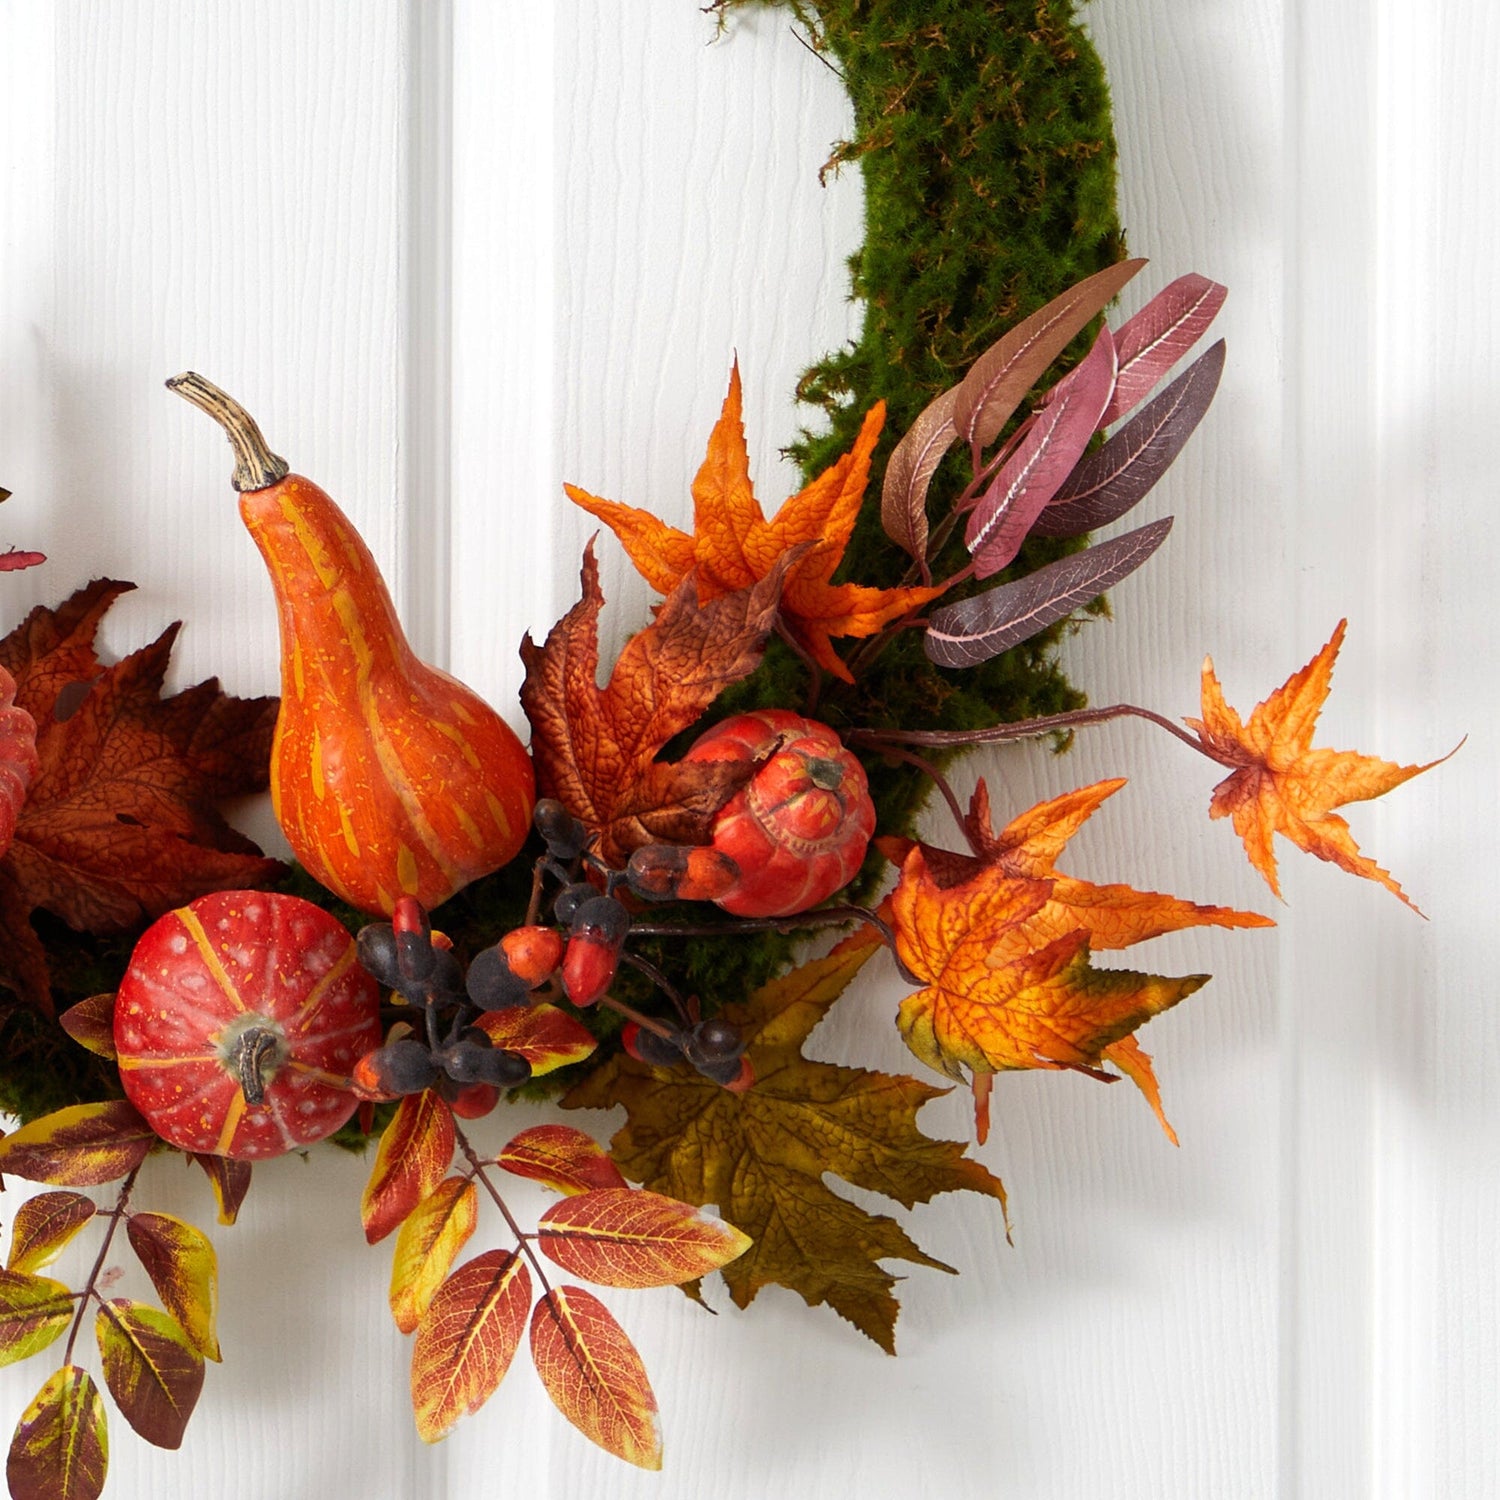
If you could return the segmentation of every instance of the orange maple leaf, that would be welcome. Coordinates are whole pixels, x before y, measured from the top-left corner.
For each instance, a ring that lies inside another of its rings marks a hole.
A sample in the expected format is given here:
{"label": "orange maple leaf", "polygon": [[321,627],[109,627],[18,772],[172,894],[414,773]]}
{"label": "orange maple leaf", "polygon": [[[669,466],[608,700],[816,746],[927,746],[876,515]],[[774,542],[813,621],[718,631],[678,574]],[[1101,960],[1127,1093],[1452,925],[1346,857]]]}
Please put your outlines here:
{"label": "orange maple leaf", "polygon": [[[1019,879],[1051,880],[1051,895],[1033,916],[1018,924],[1004,939],[1011,951],[1022,951],[1080,928],[1087,928],[1091,950],[1114,950],[1189,927],[1211,925],[1228,928],[1256,928],[1276,925],[1273,920],[1257,913],[1196,903],[1119,883],[1100,885],[1059,873],[1055,864],[1068,842],[1104,800],[1126,785],[1124,778],[1107,779],[1038,803],[994,834],[988,787],[982,777],[976,785],[964,826],[974,853],[969,855],[922,845],[928,870],[939,886],[965,882],[987,866]],[[885,839],[879,845],[896,863],[902,863],[913,844],[909,840]]]}
{"label": "orange maple leaf", "polygon": [[1414,910],[1418,910],[1387,871],[1359,852],[1346,821],[1331,810],[1347,803],[1376,798],[1441,761],[1405,767],[1360,754],[1313,747],[1312,738],[1347,625],[1342,619],[1327,644],[1311,661],[1255,708],[1246,724],[1226,702],[1210,658],[1205,658],[1202,673],[1202,719],[1185,719],[1212,757],[1235,769],[1212,790],[1210,817],[1230,817],[1251,862],[1277,897],[1281,896],[1271,834],[1277,831],[1300,848],[1355,874],[1379,882]]}
{"label": "orange maple leaf", "polygon": [[940,588],[877,588],[830,582],[851,536],[864,495],[872,456],[884,419],[884,403],[877,403],[867,414],[853,449],[782,505],[768,522],[753,492],[741,412],[741,386],[736,364],[720,416],[709,441],[706,457],[693,483],[695,531],[691,536],[667,525],[649,512],[594,496],[573,485],[564,486],[569,498],[613,529],[642,576],[665,596],[695,569],[702,602],[750,587],[770,575],[780,557],[801,543],[815,544],[787,570],[778,613],[784,629],[819,666],[844,681],[853,679],[831,644],[831,637],[865,637],[943,592]]}
{"label": "orange maple leaf", "polygon": [[975,1089],[979,1130],[984,1132],[988,1074],[1015,1069],[1073,1069],[1108,1079],[1097,1067],[1102,1060],[1114,1061],[1136,1081],[1160,1113],[1147,1057],[1136,1047],[1118,1048],[1144,1022],[1199,989],[1210,976],[1163,977],[1133,971],[1092,969],[1087,929],[1080,927],[1046,943],[1016,942],[1026,923],[1046,906],[1054,886],[1051,880],[1016,877],[989,863],[967,880],[944,886],[929,871],[922,848],[910,851],[889,907],[898,955],[924,986],[901,1003],[896,1023],[912,1052],[929,1065],[961,1081],[967,1068]]}

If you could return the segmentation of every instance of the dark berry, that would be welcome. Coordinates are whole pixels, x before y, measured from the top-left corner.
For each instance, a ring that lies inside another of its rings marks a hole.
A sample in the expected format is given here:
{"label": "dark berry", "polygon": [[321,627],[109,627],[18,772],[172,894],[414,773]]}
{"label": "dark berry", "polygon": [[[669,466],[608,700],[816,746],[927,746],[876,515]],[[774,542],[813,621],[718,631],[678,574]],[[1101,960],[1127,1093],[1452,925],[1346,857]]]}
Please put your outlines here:
{"label": "dark berry", "polygon": [[712,1018],[698,1023],[683,1044],[682,1052],[696,1066],[702,1063],[720,1063],[737,1060],[744,1050],[744,1042],[738,1027],[723,1018]]}
{"label": "dark berry", "polygon": [[628,1021],[622,1031],[622,1042],[627,1052],[641,1062],[654,1067],[670,1067],[681,1063],[683,1056],[680,1036],[665,1037],[632,1021]]}
{"label": "dark berry", "polygon": [[743,1056],[716,1062],[706,1062],[694,1065],[700,1074],[732,1092],[739,1093],[746,1091],[754,1081],[754,1071],[749,1058]]}
{"label": "dark berry", "polygon": [[390,923],[372,923],[361,928],[356,937],[357,953],[360,964],[381,984],[388,987],[395,987],[402,979],[398,968],[396,936]]}
{"label": "dark berry", "polygon": [[589,842],[589,833],[585,825],[570,814],[556,799],[544,798],[536,803],[533,815],[534,826],[546,843],[550,854],[559,861],[575,860],[584,850]]}
{"label": "dark berry", "polygon": [[449,998],[460,996],[465,992],[465,975],[457,957],[451,950],[441,949],[436,952],[434,967],[426,982],[432,993]]}
{"label": "dark berry", "polygon": [[403,1038],[370,1052],[359,1060],[354,1071],[355,1082],[364,1090],[387,1097],[394,1097],[417,1093],[431,1086],[439,1077],[439,1069],[428,1047],[413,1038]]}
{"label": "dark berry", "polygon": [[602,997],[612,981],[629,927],[629,916],[622,904],[612,897],[595,896],[580,905],[574,916],[562,963],[563,989],[570,1001],[577,1006],[593,1005]]}
{"label": "dark berry", "polygon": [[553,903],[553,912],[557,921],[564,926],[569,926],[581,905],[599,895],[598,889],[584,880],[566,886],[559,892]]}
{"label": "dark berry", "polygon": [[465,988],[470,999],[482,1010],[497,1010],[527,1003],[528,987],[511,969],[504,953],[498,944],[481,950],[471,962],[465,981]]}
{"label": "dark berry", "polygon": [[626,868],[626,880],[632,892],[644,900],[713,900],[733,889],[740,879],[740,867],[731,857],[714,848],[659,844],[643,846],[632,852]]}
{"label": "dark berry", "polygon": [[623,943],[629,927],[629,915],[622,903],[613,897],[595,894],[576,909],[570,925],[570,934],[576,938],[581,937],[617,948]]}
{"label": "dark berry", "polygon": [[448,1077],[460,1084],[484,1083],[502,1087],[512,1087],[529,1079],[531,1075],[531,1065],[525,1058],[516,1053],[492,1047],[487,1037],[470,1029],[464,1036],[440,1049],[437,1057]]}

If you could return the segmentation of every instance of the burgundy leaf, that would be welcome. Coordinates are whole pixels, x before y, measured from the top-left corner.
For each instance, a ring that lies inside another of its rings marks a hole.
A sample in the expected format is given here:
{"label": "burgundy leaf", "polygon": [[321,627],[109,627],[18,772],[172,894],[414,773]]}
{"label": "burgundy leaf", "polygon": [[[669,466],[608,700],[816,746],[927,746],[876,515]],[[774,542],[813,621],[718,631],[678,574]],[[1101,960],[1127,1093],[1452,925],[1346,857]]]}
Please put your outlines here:
{"label": "burgundy leaf", "polygon": [[966,525],[965,542],[974,558],[975,577],[988,578],[1013,561],[1038,515],[1065,482],[1085,452],[1111,394],[1115,377],[1115,348],[1109,329],[1102,328],[1087,357],[1055,387],[1027,434],[996,475]]}
{"label": "burgundy leaf", "polygon": [[1103,422],[1108,426],[1133,409],[1198,339],[1213,320],[1227,295],[1227,288],[1195,273],[1176,279],[1118,330],[1119,376]]}
{"label": "burgundy leaf", "polygon": [[882,522],[888,536],[919,562],[924,559],[928,540],[926,496],[933,474],[958,434],[952,418],[958,388],[945,390],[924,408],[890,454],[885,471],[882,495]]}
{"label": "burgundy leaf", "polygon": [[1068,538],[1100,527],[1124,515],[1154,486],[1177,456],[1204,415],[1215,394],[1223,368],[1226,347],[1221,339],[1113,435],[1099,450],[1083,458],[1032,527],[1033,535]]}
{"label": "burgundy leaf", "polygon": [[958,388],[953,419],[961,438],[983,449],[997,437],[1017,405],[1068,343],[1109,303],[1146,262],[1138,259],[1118,263],[1080,282],[1016,326],[981,355]]}
{"label": "burgundy leaf", "polygon": [[1173,520],[1168,517],[1049,565],[1025,577],[935,611],[925,634],[925,651],[931,660],[943,667],[968,667],[990,659],[1059,620],[1109,588],[1140,566],[1160,546]]}

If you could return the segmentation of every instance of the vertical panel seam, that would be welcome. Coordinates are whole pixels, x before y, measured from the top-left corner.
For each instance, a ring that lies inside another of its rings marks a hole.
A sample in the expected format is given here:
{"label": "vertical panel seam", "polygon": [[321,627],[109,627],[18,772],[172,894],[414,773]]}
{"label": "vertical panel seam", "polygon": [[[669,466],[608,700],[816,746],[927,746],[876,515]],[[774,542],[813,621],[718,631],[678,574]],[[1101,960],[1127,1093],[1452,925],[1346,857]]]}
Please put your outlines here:
{"label": "vertical panel seam", "polygon": [[451,654],[450,585],[452,374],[452,329],[453,23],[452,0],[409,0],[407,11],[406,126],[404,176],[402,332],[404,387],[401,393],[400,460],[406,575],[401,593],[407,628],[423,658],[445,666]]}

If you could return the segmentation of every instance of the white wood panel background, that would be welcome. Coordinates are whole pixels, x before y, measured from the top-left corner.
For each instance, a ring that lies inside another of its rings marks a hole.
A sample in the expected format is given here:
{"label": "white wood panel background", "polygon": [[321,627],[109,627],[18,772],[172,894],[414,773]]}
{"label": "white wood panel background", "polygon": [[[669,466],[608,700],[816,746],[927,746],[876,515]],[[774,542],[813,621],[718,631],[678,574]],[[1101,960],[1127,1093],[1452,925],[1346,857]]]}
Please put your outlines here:
{"label": "white wood panel background", "polygon": [[[1111,71],[1130,244],[1153,261],[1126,308],[1189,268],[1228,282],[1230,364],[1214,412],[1149,506],[1180,518],[1166,550],[1067,651],[1090,696],[1192,713],[1202,652],[1212,651],[1232,701],[1247,707],[1313,654],[1344,614],[1351,629],[1325,718],[1327,741],[1412,762],[1470,740],[1451,764],[1352,816],[1358,838],[1402,879],[1431,922],[1325,865],[1287,858],[1276,932],[1184,934],[1152,945],[1162,971],[1213,970],[1214,985],[1148,1033],[1183,1147],[1172,1151],[1131,1091],[1044,1075],[1005,1081],[985,1159],[1011,1187],[1016,1248],[983,1203],[948,1198],[909,1216],[918,1241],[964,1273],[910,1275],[895,1361],[787,1293],[711,1319],[668,1292],[610,1298],[645,1354],[667,1425],[666,1474],[641,1476],[594,1451],[555,1415],[521,1361],[489,1408],[431,1451],[413,1437],[404,1392],[406,1350],[383,1308],[389,1251],[364,1247],[355,1211],[364,1165],[326,1152],[262,1169],[238,1227],[221,1233],[224,1366],[212,1369],[182,1453],[156,1454],[115,1421],[110,1495],[389,1497],[997,1496],[1044,1500],[1321,1500],[1492,1496],[1500,1461],[1495,1243],[1499,1090],[1490,898],[1496,840],[1497,621],[1482,605],[1500,541],[1489,452],[1496,388],[1497,17],[1472,1],[1094,0],[1085,13]],[[224,443],[160,383],[190,365],[243,396],[279,449],[341,499],[380,556],[418,640],[518,720],[516,643],[571,602],[587,519],[562,507],[562,479],[677,517],[737,351],[760,492],[772,502],[795,486],[776,454],[799,422],[788,395],[800,367],[856,330],[841,263],[859,236],[858,180],[815,180],[848,115],[836,79],[796,42],[783,13],[746,15],[718,42],[695,0],[236,0],[0,0],[0,54],[8,60],[0,239],[0,540],[46,549],[47,568],[6,578],[1,627],[103,571],[139,582],[106,633],[120,652],[184,616],[175,683],[217,672],[240,694],[275,690],[274,613],[258,560],[235,519]],[[1024,749],[980,765],[1015,807],[1110,773],[1132,781],[1077,842],[1078,872],[1271,911],[1227,828],[1203,817],[1211,773],[1142,725],[1095,732],[1062,760]],[[875,978],[831,1023],[824,1047],[875,1066],[903,1067],[891,982]],[[202,1219],[211,1212],[199,1180],[153,1163],[140,1201]],[[604,579],[616,635],[641,618],[647,596],[606,541]],[[45,1356],[0,1378],[6,1424],[43,1379]],[[967,1111],[956,1097],[928,1110],[929,1130],[961,1134]]]}

